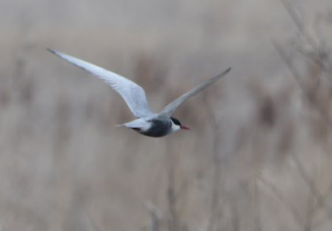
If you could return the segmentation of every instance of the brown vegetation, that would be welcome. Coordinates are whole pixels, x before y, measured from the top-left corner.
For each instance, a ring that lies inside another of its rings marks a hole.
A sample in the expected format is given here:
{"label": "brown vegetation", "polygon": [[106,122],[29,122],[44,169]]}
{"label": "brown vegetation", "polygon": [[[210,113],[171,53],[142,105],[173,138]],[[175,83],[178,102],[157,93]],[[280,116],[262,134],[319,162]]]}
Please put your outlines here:
{"label": "brown vegetation", "polygon": [[[5,7],[17,10],[14,24],[9,25],[3,22],[10,17],[3,7],[2,21],[0,79],[0,230],[126,231],[131,230],[162,231],[214,231],[218,230],[241,231],[267,231],[282,230],[329,231],[332,227],[332,163],[331,157],[332,121],[331,117],[332,77],[331,47],[332,23],[328,0],[315,2],[303,1],[301,7],[292,5],[285,1],[210,1],[194,4],[188,1],[146,2],[133,6],[131,1],[102,1],[98,4],[78,1],[53,3],[30,0],[31,5],[17,6],[14,1]],[[51,47],[97,64],[134,80],[146,89],[150,103],[156,111],[168,102],[206,78],[216,75],[230,65],[234,68],[228,76],[179,108],[175,116],[191,128],[191,132],[180,132],[162,139],[153,139],[141,136],[130,130],[116,128],[114,125],[130,120],[132,116],[121,98],[101,81],[47,53],[45,47]],[[316,10],[319,5],[324,11]],[[115,10],[128,14],[122,15]]]}

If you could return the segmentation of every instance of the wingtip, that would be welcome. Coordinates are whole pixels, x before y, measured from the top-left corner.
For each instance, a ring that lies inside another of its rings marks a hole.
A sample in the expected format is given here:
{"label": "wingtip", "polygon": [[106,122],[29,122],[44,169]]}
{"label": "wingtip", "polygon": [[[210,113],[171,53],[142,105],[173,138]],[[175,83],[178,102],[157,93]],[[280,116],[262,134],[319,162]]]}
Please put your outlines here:
{"label": "wingtip", "polygon": [[48,51],[53,54],[59,56],[59,53],[55,50],[50,48],[46,48],[47,50]]}
{"label": "wingtip", "polygon": [[232,67],[230,67],[226,69],[224,73],[227,73],[231,71]]}
{"label": "wingtip", "polygon": [[54,52],[56,51],[50,48],[46,48],[46,50],[52,53],[56,53]]}
{"label": "wingtip", "polygon": [[230,67],[228,68],[220,74],[214,78],[219,78],[224,76],[230,72],[232,68],[233,67]]}
{"label": "wingtip", "polygon": [[46,48],[47,50],[48,51],[55,55],[60,56],[61,56],[61,53],[56,50],[50,48]]}

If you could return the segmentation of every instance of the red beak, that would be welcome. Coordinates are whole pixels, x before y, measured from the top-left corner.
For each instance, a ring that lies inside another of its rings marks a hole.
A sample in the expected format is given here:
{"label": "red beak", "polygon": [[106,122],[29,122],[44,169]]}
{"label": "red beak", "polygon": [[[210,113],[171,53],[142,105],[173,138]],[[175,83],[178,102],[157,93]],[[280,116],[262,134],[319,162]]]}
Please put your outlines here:
{"label": "red beak", "polygon": [[185,130],[189,130],[191,129],[183,125],[181,125],[180,128]]}

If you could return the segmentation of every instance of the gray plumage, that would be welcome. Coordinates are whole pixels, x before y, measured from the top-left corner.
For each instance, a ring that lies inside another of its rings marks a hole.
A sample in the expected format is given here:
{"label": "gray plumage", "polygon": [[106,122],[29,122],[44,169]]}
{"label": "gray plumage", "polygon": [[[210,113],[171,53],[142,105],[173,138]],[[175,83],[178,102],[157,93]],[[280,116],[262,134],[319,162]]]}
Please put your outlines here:
{"label": "gray plumage", "polygon": [[60,52],[54,50],[48,49],[52,53],[74,65],[85,70],[94,75],[102,79],[121,95],[134,115],[137,119],[121,125],[135,130],[144,135],[154,137],[161,137],[172,133],[181,129],[188,129],[187,127],[182,125],[179,121],[171,116],[182,103],[189,98],[195,95],[227,74],[232,69],[229,68],[217,76],[210,79],[202,83],[190,91],[184,94],[169,104],[159,113],[153,113],[150,108],[148,103],[144,89],[132,81],[126,78],[102,68],[82,60]]}
{"label": "gray plumage", "polygon": [[162,110],[160,114],[167,116],[171,116],[174,113],[178,106],[180,106],[184,101],[200,92],[201,91],[205,88],[212,84],[222,77],[226,75],[231,69],[230,67],[223,72],[215,77],[212,78],[204,82],[196,87],[190,91],[184,94],[169,104]]}

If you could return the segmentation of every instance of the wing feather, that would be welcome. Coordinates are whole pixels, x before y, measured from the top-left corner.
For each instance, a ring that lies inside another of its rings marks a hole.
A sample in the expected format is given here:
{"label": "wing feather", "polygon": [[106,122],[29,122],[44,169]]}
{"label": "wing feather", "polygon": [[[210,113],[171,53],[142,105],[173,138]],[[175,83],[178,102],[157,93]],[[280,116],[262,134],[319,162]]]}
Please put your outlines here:
{"label": "wing feather", "polygon": [[210,79],[204,82],[196,87],[190,91],[184,94],[166,106],[159,114],[165,116],[170,116],[174,113],[178,106],[179,106],[186,100],[191,97],[195,95],[207,87],[215,82],[219,79],[227,74],[231,69],[231,67],[230,67],[217,76]]}
{"label": "wing feather", "polygon": [[111,86],[114,90],[118,92],[125,101],[132,112],[136,116],[134,117],[140,118],[148,116],[153,114],[149,106],[144,89],[132,81],[112,72],[82,60],[66,54],[56,51],[57,50],[47,49],[52,53],[74,65],[87,71],[93,75],[98,77]]}

